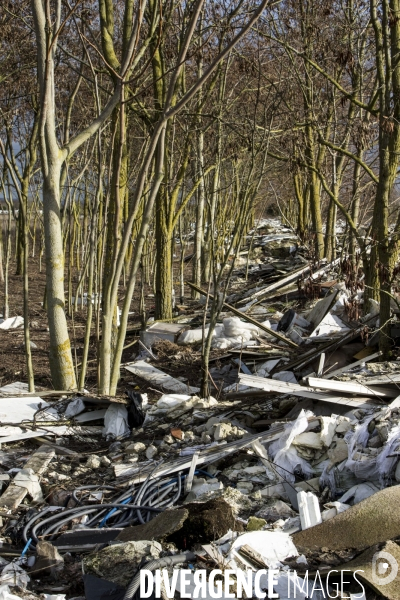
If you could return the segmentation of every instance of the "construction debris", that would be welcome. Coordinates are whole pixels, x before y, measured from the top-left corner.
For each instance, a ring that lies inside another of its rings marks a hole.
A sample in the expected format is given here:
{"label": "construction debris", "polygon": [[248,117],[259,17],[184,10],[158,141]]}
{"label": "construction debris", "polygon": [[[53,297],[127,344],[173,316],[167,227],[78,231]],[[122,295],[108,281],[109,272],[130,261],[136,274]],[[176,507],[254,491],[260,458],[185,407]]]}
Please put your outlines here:
{"label": "construction debris", "polygon": [[[389,585],[377,581],[371,564],[378,553],[386,552],[399,561],[400,529],[400,361],[380,362],[380,351],[366,345],[378,326],[376,309],[363,321],[351,319],[351,306],[362,303],[362,293],[350,293],[340,280],[339,261],[314,267],[299,260],[292,270],[282,271],[283,259],[276,268],[273,257],[260,270],[261,284],[241,290],[241,273],[233,276],[236,289],[223,304],[212,337],[210,359],[206,371],[202,360],[202,348],[209,331],[209,314],[203,310],[182,316],[182,323],[152,322],[141,335],[138,351],[124,367],[125,397],[100,397],[85,391],[68,393],[41,390],[32,395],[21,382],[0,388],[0,487],[0,519],[2,523],[0,599],[29,598],[73,599],[113,597],[122,599],[138,587],[141,571],[165,566],[169,575],[162,585],[164,596],[178,569],[190,563],[191,588],[193,592],[198,570],[250,570],[250,596],[256,597],[256,582],[268,588],[268,575],[257,576],[263,570],[275,570],[273,589],[281,599],[295,597],[287,594],[292,570],[299,574],[293,585],[298,598],[322,599],[331,585],[326,574],[332,570],[353,573],[362,569],[362,584],[391,600],[399,600],[397,571]],[[294,299],[292,307],[279,299],[271,306],[265,301],[289,286]],[[212,386],[212,395],[201,397],[202,379],[205,371]],[[309,574],[319,572],[320,587],[313,589]],[[303,289],[314,290],[311,299],[302,294]],[[344,591],[352,598],[354,581]]]}

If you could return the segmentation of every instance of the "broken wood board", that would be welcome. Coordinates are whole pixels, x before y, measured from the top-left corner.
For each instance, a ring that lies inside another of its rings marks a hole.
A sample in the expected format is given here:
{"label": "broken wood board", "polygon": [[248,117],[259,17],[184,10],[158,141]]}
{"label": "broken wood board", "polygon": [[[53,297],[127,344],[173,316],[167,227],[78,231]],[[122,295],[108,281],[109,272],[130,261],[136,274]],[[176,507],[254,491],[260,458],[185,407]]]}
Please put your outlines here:
{"label": "broken wood board", "polygon": [[[145,468],[143,465],[137,466],[131,464],[114,464],[114,471],[117,477],[130,477],[126,484],[131,485],[145,481],[150,476],[153,478],[160,478],[166,475],[189,469],[192,463],[192,456],[182,456],[170,462],[161,463],[154,469],[154,460],[149,461]],[[252,444],[256,439],[263,443],[271,442],[279,438],[284,430],[284,425],[279,423],[268,431],[252,435],[243,439],[227,443],[221,443],[216,446],[212,446],[200,451],[197,461],[197,466],[204,464],[211,464],[219,460]]]}
{"label": "broken wood board", "polygon": [[[291,340],[267,327],[261,323],[257,321],[251,317],[238,310],[225,302],[222,304],[231,312],[235,315],[254,325],[263,331],[285,343],[294,348],[298,348],[298,345]],[[199,287],[195,285],[190,282],[186,282],[191,288],[205,296],[207,296],[213,301],[213,296]]]}
{"label": "broken wood board", "polygon": [[362,407],[371,408],[377,405],[369,398],[353,398],[324,394],[307,387],[295,384],[243,374],[239,374],[240,382],[246,385],[257,388],[282,394],[292,395],[309,398],[326,402],[360,408]]}
{"label": "broken wood board", "polygon": [[372,396],[394,398],[398,396],[398,391],[390,388],[384,388],[379,386],[373,387],[364,385],[357,382],[328,380],[322,378],[308,377],[306,379],[309,387],[350,394],[358,394],[368,396]]}
{"label": "broken wood board", "polygon": [[400,384],[400,372],[390,373],[385,374],[375,377],[366,377],[358,381],[365,385],[384,385],[389,383]]}
{"label": "broken wood board", "polygon": [[335,290],[333,293],[329,293],[322,299],[317,302],[306,318],[312,324],[314,329],[318,327],[318,326],[330,310],[335,303],[339,292],[339,290]]}
{"label": "broken wood board", "polygon": [[[277,290],[298,279],[303,275],[309,272],[312,266],[308,265],[290,273],[290,274],[285,277],[242,299],[239,303],[247,302],[264,296],[265,295]],[[336,260],[326,265],[320,269],[310,276],[311,279],[316,279],[322,274],[329,268],[334,266],[340,262],[340,259],[336,259]]]}
{"label": "broken wood board", "polygon": [[186,394],[193,394],[197,393],[201,390],[196,387],[192,387],[178,380],[147,363],[144,361],[138,361],[130,364],[125,364],[124,368],[135,375],[145,380],[154,386],[162,388],[175,393]]}
{"label": "broken wood board", "polygon": [[[343,373],[347,372],[352,369],[378,357],[383,353],[380,351],[369,355],[360,359],[355,362],[331,372],[323,375],[323,379],[330,379]],[[359,355],[355,355],[356,358]]]}
{"label": "broken wood board", "polygon": [[[47,445],[43,445],[34,453],[24,466],[24,469],[32,469],[35,475],[42,475],[46,470],[49,464],[55,455],[55,450]],[[9,486],[0,498],[0,507],[11,510],[15,510],[21,503],[29,491],[25,488],[17,485],[12,481]]]}

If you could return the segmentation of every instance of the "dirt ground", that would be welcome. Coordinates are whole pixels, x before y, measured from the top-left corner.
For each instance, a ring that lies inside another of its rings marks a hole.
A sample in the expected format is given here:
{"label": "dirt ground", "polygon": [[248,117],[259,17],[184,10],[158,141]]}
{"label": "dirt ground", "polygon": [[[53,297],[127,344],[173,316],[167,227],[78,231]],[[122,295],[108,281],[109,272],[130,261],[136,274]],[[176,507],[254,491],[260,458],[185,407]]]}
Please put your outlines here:
{"label": "dirt ground", "polygon": [[[39,268],[39,258],[30,258],[29,265],[30,331],[31,341],[38,347],[31,350],[36,386],[52,389],[48,359],[49,345],[49,336],[46,312],[42,306],[45,289],[45,265],[42,261],[42,272]],[[0,330],[0,386],[17,381],[27,382],[23,328],[15,330],[5,331]],[[187,356],[182,360],[170,360],[169,354],[176,354],[175,348],[164,348],[160,360],[160,368],[165,369],[175,376],[185,375],[192,384],[198,379],[200,361],[199,356]],[[79,366],[82,354],[87,313],[86,306],[77,310],[72,317],[67,316],[74,362]],[[16,261],[11,259],[9,274],[9,317],[23,315],[23,286],[22,277],[16,275]],[[140,327],[139,319],[135,315],[139,314],[140,289],[136,289],[131,308],[135,313],[130,319],[125,344],[130,346],[124,351],[123,362],[127,362],[140,351],[137,341]],[[91,392],[97,392],[97,370],[95,324],[94,316],[86,382],[85,387]],[[145,293],[147,317],[154,313],[154,299],[149,287]],[[132,381],[132,376],[122,370],[118,393],[122,395],[128,381]],[[0,315],[3,311],[4,301],[4,284],[0,281]],[[188,294],[187,302],[194,304]],[[123,298],[124,292],[122,288],[119,296]],[[75,290],[77,281],[73,281],[73,289]],[[68,281],[66,275],[66,287]]]}

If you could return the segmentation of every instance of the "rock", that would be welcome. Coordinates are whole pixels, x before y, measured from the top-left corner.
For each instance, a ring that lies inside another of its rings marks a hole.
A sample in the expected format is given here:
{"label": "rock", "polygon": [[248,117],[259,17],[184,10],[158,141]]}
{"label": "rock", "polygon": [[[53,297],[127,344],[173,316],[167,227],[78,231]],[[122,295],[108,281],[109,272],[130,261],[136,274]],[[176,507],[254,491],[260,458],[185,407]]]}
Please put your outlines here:
{"label": "rock", "polygon": [[248,481],[239,481],[236,488],[244,494],[248,494],[252,492],[254,486],[252,485],[254,484]]}
{"label": "rock", "polygon": [[53,578],[57,578],[57,573],[63,569],[64,563],[64,559],[59,553],[56,547],[47,541],[38,541],[36,548],[36,554],[37,558],[34,567],[33,574],[38,577],[41,577],[46,574],[50,574]]}
{"label": "rock", "polygon": [[145,455],[146,453],[146,457],[150,460],[154,458],[158,451],[156,447],[154,445],[150,445],[146,450]]}
{"label": "rock", "polygon": [[383,443],[383,444],[387,441],[389,432],[389,424],[386,422],[381,422],[376,424],[376,429],[380,438]]}
{"label": "rock", "polygon": [[101,464],[103,467],[107,467],[111,465],[111,460],[106,456],[102,456],[101,460]]}
{"label": "rock", "polygon": [[236,520],[234,514],[232,507],[222,498],[216,498],[203,503],[194,502],[184,505],[190,514],[183,524],[182,528],[168,538],[170,542],[175,543],[178,548],[189,548],[194,544],[203,544],[218,539],[227,533],[229,530],[242,532],[244,530],[242,522]]}
{"label": "rock", "polygon": [[101,465],[101,460],[99,456],[95,455],[92,455],[87,459],[86,466],[87,467],[94,470],[98,469]]}
{"label": "rock", "polygon": [[139,565],[143,559],[147,560],[158,559],[162,550],[162,546],[158,542],[143,540],[141,541],[132,541],[124,543],[114,544],[103,549],[98,552],[94,552],[85,557],[83,561],[85,572],[92,574],[117,584],[125,588],[136,573]]}
{"label": "rock", "polygon": [[212,441],[212,439],[210,435],[209,435],[205,432],[204,431],[201,435],[201,442],[204,444],[210,444]]}
{"label": "rock", "polygon": [[131,446],[133,447],[133,451],[139,454],[146,451],[146,447],[144,443],[140,442],[136,442]]}
{"label": "rock", "polygon": [[247,531],[255,531],[262,530],[263,528],[267,523],[265,519],[254,517],[256,516],[251,516],[248,521],[246,528]]}
{"label": "rock", "polygon": [[296,436],[293,441],[293,445],[298,446],[302,446],[308,448],[315,449],[317,450],[322,449],[323,446],[320,433],[309,432],[305,432]]}
{"label": "rock", "polygon": [[330,460],[332,464],[337,464],[348,458],[348,448],[347,444],[344,439],[337,438],[339,439],[334,440],[331,447],[327,453]]}
{"label": "rock", "polygon": [[272,506],[266,506],[257,511],[256,516],[260,518],[264,519],[269,522],[284,518],[284,519],[294,517],[298,514],[286,503],[281,500],[275,500]]}
{"label": "rock", "polygon": [[163,440],[165,443],[170,445],[175,443],[176,440],[173,438],[171,434],[167,434],[169,435],[164,436]]}
{"label": "rock", "polygon": [[343,434],[350,430],[352,425],[351,420],[347,417],[343,416],[339,416],[337,421],[338,423],[336,427],[336,433],[340,433]]}
{"label": "rock", "polygon": [[65,474],[59,473],[55,471],[54,471],[47,473],[47,477],[54,480],[58,482],[63,482],[71,480],[71,477]]}
{"label": "rock", "polygon": [[220,441],[225,439],[233,433],[233,429],[231,424],[229,423],[219,423],[216,427],[214,433],[214,437],[215,441]]}
{"label": "rock", "polygon": [[145,524],[126,528],[118,535],[116,539],[123,542],[130,541],[139,541],[143,539],[158,540],[165,538],[179,530],[189,515],[187,508],[179,508],[181,509],[168,510],[158,515],[149,522]]}
{"label": "rock", "polygon": [[400,504],[400,484],[379,491],[331,519],[304,531],[294,534],[293,539],[295,546],[312,549],[318,549],[324,547],[329,543],[330,550],[339,550],[352,548],[362,550],[375,544],[400,537],[400,511],[392,509]]}

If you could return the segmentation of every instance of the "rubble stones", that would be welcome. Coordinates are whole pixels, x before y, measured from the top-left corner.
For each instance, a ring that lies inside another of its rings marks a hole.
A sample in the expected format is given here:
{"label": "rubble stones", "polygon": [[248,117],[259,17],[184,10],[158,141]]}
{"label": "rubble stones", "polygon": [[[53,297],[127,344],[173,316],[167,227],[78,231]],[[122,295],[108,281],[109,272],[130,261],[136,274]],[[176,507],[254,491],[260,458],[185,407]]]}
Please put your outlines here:
{"label": "rubble stones", "polygon": [[34,567],[35,576],[40,577],[46,574],[50,574],[54,578],[56,577],[58,572],[63,569],[64,559],[59,553],[56,547],[51,544],[50,542],[41,540],[37,543],[36,550],[36,561]]}
{"label": "rubble stones", "polygon": [[100,468],[101,464],[101,459],[99,456],[95,455],[91,455],[87,460],[86,465],[89,469],[91,469],[95,470]]}
{"label": "rubble stones", "polygon": [[139,565],[144,557],[145,560],[159,559],[162,547],[158,542],[142,540],[143,541],[132,541],[114,544],[99,551],[90,554],[84,558],[83,562],[86,574],[87,572],[122,586],[126,587],[136,573]]}
{"label": "rubble stones", "polygon": [[151,446],[148,446],[145,453],[147,458],[150,460],[154,458],[158,451],[156,447],[153,445],[149,445]]}
{"label": "rubble stones", "polygon": [[265,519],[256,517],[255,516],[251,516],[248,521],[246,528],[247,531],[255,531],[262,530],[267,523]]}

